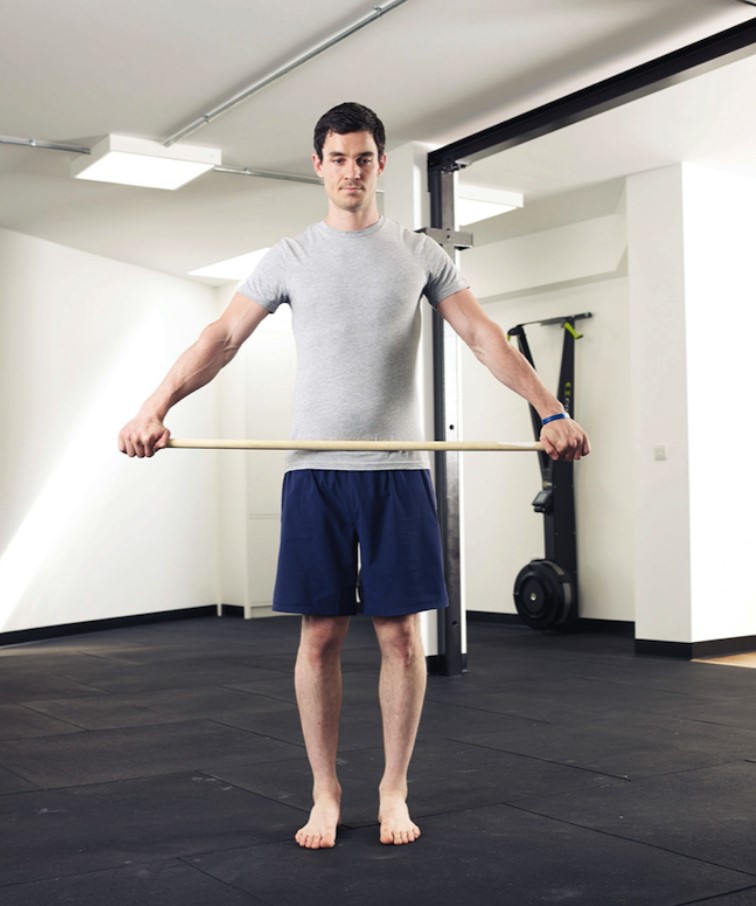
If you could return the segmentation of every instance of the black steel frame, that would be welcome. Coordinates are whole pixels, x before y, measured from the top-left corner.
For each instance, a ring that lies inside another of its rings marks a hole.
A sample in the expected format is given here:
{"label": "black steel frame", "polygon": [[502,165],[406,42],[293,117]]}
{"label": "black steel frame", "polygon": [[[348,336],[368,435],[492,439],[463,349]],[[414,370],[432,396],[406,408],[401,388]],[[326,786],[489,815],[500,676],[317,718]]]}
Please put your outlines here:
{"label": "black steel frame", "polygon": [[[484,158],[694,77],[751,54],[756,50],[756,18],[699,41],[433,151],[428,157],[431,227],[454,231],[454,172]],[[436,454],[435,469],[436,491],[449,590],[450,606],[438,615],[438,654],[434,661],[434,670],[443,675],[459,675],[465,667],[467,657],[462,650],[462,619],[460,562],[459,453]],[[459,417],[455,339],[441,319],[435,319],[433,340],[435,436],[439,440],[456,439]]]}

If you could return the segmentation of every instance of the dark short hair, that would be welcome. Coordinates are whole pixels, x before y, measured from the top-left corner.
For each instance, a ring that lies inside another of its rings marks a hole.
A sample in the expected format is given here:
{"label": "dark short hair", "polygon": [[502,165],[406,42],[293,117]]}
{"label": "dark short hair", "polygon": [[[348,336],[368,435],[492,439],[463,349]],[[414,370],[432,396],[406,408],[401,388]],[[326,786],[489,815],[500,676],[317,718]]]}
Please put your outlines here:
{"label": "dark short hair", "polygon": [[385,149],[385,130],[383,124],[376,114],[366,106],[353,102],[345,102],[334,107],[325,113],[318,121],[315,127],[313,141],[319,160],[323,160],[323,147],[328,134],[332,132],[341,135],[357,132],[366,131],[370,132],[377,146],[379,158],[383,156]]}

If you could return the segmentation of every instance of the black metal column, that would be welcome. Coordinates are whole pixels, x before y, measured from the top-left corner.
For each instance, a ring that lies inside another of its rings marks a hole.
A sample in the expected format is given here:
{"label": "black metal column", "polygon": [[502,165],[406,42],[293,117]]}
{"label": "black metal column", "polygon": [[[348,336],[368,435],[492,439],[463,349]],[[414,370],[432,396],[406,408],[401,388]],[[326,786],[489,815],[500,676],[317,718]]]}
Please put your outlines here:
{"label": "black metal column", "polygon": [[[433,668],[440,674],[449,676],[460,675],[465,667],[465,659],[462,647],[462,596],[460,563],[459,454],[455,452],[435,453],[435,485],[439,518],[444,554],[444,563],[450,607],[438,613],[438,656]],[[457,440],[459,419],[457,336],[441,317],[434,317],[433,324],[434,435],[436,440],[446,441]],[[445,229],[453,234],[455,223],[454,173],[438,170],[429,173],[431,227]],[[443,246],[450,255],[454,257],[454,247],[451,242]]]}

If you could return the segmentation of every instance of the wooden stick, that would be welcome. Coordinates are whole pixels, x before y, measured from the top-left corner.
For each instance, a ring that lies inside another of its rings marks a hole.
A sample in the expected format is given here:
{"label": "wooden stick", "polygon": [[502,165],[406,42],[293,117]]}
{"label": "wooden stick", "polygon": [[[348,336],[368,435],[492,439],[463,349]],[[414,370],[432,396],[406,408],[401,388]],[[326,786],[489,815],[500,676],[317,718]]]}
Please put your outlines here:
{"label": "wooden stick", "polygon": [[190,439],[170,439],[167,444],[168,448],[183,449],[291,450],[322,451],[500,451],[513,451],[536,452],[544,449],[541,443],[503,443],[487,441],[398,441],[312,440]]}

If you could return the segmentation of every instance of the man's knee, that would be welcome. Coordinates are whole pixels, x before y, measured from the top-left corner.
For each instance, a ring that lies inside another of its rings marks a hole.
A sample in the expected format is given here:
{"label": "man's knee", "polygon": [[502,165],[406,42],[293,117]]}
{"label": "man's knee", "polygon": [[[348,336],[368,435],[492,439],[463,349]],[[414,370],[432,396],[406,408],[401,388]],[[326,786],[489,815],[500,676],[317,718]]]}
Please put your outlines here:
{"label": "man's knee", "polygon": [[407,662],[424,657],[418,614],[411,614],[407,616],[374,618],[374,626],[383,657],[397,658]]}
{"label": "man's knee", "polygon": [[349,619],[345,617],[323,617],[303,616],[302,621],[299,655],[306,657],[312,661],[326,661],[339,657],[342,646],[348,630]]}

